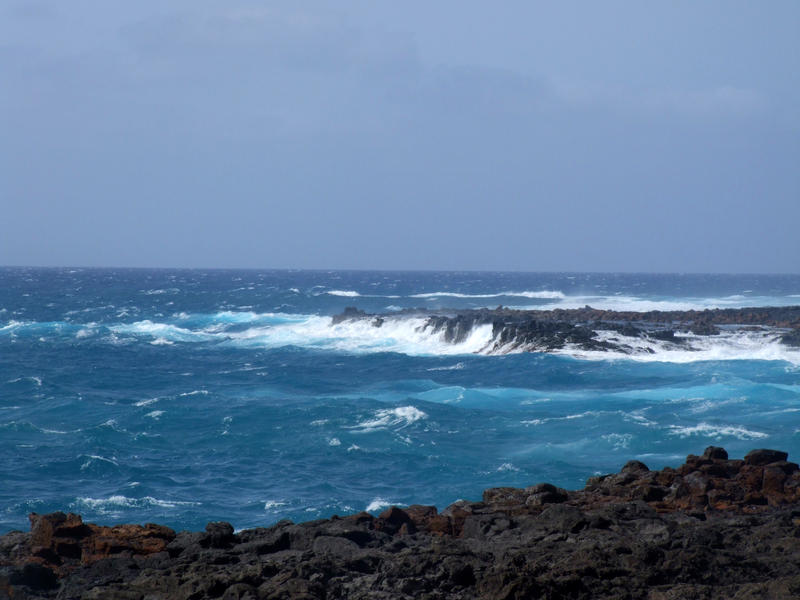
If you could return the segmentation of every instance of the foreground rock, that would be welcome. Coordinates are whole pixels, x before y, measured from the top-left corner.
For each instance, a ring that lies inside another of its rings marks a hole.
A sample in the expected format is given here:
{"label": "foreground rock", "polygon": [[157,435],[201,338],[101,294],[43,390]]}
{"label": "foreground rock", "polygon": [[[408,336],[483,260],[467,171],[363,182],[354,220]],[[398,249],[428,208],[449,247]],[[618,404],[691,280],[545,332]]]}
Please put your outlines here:
{"label": "foreground rock", "polygon": [[377,517],[366,513],[299,524],[284,521],[272,527],[235,532],[228,523],[210,523],[204,532],[174,532],[158,525],[105,527],[82,523],[80,516],[69,514],[31,515],[31,533],[12,532],[0,538],[0,597],[19,599],[48,598],[116,598],[136,600],[221,598],[225,599],[332,598],[477,598],[500,599],[545,598],[617,598],[650,600],[800,598],[800,469],[781,451],[756,449],[741,460],[731,460],[723,448],[710,447],[700,456],[690,455],[682,467],[651,471],[639,461],[628,462],[619,473],[591,478],[583,491],[567,491],[545,483],[523,489],[495,488],[484,491],[482,502],[459,502],[440,512],[431,506],[392,507]]}

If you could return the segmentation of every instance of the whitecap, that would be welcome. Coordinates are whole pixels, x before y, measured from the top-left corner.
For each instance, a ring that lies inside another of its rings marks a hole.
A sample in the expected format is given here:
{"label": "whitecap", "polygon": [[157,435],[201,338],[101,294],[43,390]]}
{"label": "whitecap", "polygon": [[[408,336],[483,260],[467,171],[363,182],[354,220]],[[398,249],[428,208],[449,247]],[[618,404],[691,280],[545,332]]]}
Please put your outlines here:
{"label": "whitecap", "polygon": [[58,430],[43,428],[39,428],[41,432],[49,434],[53,434],[62,435],[79,431],[81,431],[80,429],[75,431],[69,432],[71,431]]}
{"label": "whitecap", "polygon": [[127,497],[122,495],[113,495],[107,498],[78,497],[75,501],[72,506],[86,508],[101,513],[109,512],[115,509],[156,507],[169,509],[184,506],[196,506],[200,504],[199,502],[162,500],[149,496],[138,498]]}
{"label": "whitecap", "polygon": [[341,441],[338,438],[334,437],[329,440],[329,445],[332,446],[339,446],[341,445]]}
{"label": "whitecap", "polygon": [[303,347],[355,353],[396,352],[411,355],[458,355],[478,352],[488,344],[492,335],[492,324],[476,326],[462,343],[454,344],[445,341],[443,332],[433,333],[426,327],[428,320],[423,317],[401,318],[387,318],[380,327],[375,327],[370,319],[347,320],[333,325],[331,317],[309,316],[298,322],[254,327],[244,331],[227,333],[229,343],[242,347],[282,347],[292,345]]}
{"label": "whitecap", "polygon": [[287,505],[286,502],[271,500],[267,500],[264,505],[264,511],[271,510]]}
{"label": "whitecap", "polygon": [[330,295],[342,297],[358,297],[362,295],[358,292],[350,290],[330,290],[325,293]]}
{"label": "whitecap", "polygon": [[670,425],[668,434],[681,437],[697,436],[708,437],[718,439],[725,437],[734,437],[741,440],[746,440],[761,439],[769,437],[766,433],[747,429],[741,426],[727,425],[715,425],[704,422],[691,426],[686,426]]}
{"label": "whitecap", "polygon": [[143,407],[157,402],[161,399],[156,397],[157,398],[152,398],[138,401],[134,403],[134,406],[139,407]]}
{"label": "whitecap", "polygon": [[496,470],[498,472],[518,472],[521,470],[515,466],[511,463],[507,462],[500,465]]}
{"label": "whitecap", "polygon": [[201,331],[194,331],[189,329],[166,323],[154,322],[149,319],[128,324],[114,325],[109,328],[112,332],[131,335],[144,335],[167,340],[174,341],[188,342],[195,341],[210,341],[216,338],[212,333]]}
{"label": "whitecap", "polygon": [[148,417],[158,420],[163,415],[165,411],[161,410],[154,410],[144,415]]}
{"label": "whitecap", "polygon": [[545,310],[558,308],[569,309],[576,309],[583,308],[588,305],[595,309],[621,311],[625,312],[678,311],[701,310],[719,308],[742,308],[752,306],[787,306],[797,303],[791,300],[791,296],[782,297],[778,296],[743,296],[739,295],[720,297],[659,298],[655,297],[644,297],[618,294],[609,296],[597,295],[563,296],[558,302],[530,306],[524,305],[508,307],[523,310],[532,309]]}
{"label": "whitecap", "polygon": [[534,299],[562,299],[566,297],[561,291],[542,290],[540,291],[524,291],[518,292],[508,291],[485,294],[470,294],[444,291],[414,294],[408,297],[414,298],[427,299],[441,297],[448,297],[466,299],[483,299],[507,297],[520,297]]}
{"label": "whitecap", "polygon": [[397,504],[376,496],[366,507],[365,510],[367,512],[377,512],[390,506],[396,505]]}
{"label": "whitecap", "polygon": [[378,429],[394,427],[398,429],[402,429],[422,419],[427,418],[427,414],[413,406],[404,406],[395,408],[378,410],[374,414],[374,418],[361,422],[350,428],[366,432]]}

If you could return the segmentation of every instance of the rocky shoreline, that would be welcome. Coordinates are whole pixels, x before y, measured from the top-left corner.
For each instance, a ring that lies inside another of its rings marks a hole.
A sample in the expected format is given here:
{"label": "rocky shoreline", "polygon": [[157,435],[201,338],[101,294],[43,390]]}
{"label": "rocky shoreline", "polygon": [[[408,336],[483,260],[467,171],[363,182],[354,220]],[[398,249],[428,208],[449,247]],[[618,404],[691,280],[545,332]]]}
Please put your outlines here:
{"label": "rocky shoreline", "polygon": [[791,347],[800,347],[800,306],[674,311],[627,312],[595,309],[588,306],[579,309],[523,310],[508,309],[501,306],[495,309],[469,309],[445,310],[407,309],[389,314],[370,314],[350,306],[331,320],[333,325],[354,321],[365,321],[378,329],[390,320],[414,318],[424,319],[418,330],[441,336],[442,340],[451,344],[463,343],[479,326],[491,325],[490,339],[478,352],[488,354],[502,354],[512,352],[552,352],[569,348],[592,351],[617,352],[625,354],[648,353],[672,349],[697,350],[693,344],[697,339],[746,332],[763,337],[764,342],[776,341]]}
{"label": "rocky shoreline", "polygon": [[433,506],[390,507],[378,517],[365,513],[296,524],[285,521],[270,527],[237,532],[227,523],[210,523],[204,532],[177,532],[156,524],[104,527],[86,523],[74,513],[30,514],[31,532],[12,532],[0,537],[0,598],[65,600],[116,598],[134,600],[266,599],[399,598],[455,599],[596,598],[667,600],[777,599],[800,598],[800,467],[783,452],[760,448],[740,459],[730,459],[725,449],[709,446],[701,456],[689,455],[682,466],[652,471],[639,461],[629,461],[619,473],[590,478],[583,490],[569,491],[544,483],[525,488],[488,488],[479,502],[459,501],[440,512]]}

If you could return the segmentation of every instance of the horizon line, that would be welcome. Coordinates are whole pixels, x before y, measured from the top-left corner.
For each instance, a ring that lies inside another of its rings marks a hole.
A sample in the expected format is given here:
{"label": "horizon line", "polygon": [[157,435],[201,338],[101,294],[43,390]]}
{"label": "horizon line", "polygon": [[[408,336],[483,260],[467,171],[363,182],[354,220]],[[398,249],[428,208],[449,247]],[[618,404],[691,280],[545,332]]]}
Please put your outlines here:
{"label": "horizon line", "polygon": [[526,274],[552,274],[636,275],[712,275],[735,276],[800,276],[800,272],[742,272],[720,271],[653,271],[625,270],[609,271],[577,270],[534,270],[512,269],[450,269],[432,268],[428,269],[412,268],[353,268],[339,267],[335,268],[311,267],[192,267],[160,266],[102,266],[68,265],[0,265],[0,269],[51,269],[110,270],[215,271],[271,271],[294,272],[386,272],[409,273],[503,273]]}

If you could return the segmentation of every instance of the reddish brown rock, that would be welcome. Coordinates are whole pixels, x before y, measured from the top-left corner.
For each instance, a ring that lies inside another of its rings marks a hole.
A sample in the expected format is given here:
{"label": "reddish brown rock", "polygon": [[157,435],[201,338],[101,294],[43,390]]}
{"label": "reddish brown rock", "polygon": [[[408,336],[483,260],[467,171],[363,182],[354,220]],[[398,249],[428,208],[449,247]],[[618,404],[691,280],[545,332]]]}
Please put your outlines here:
{"label": "reddish brown rock", "polygon": [[172,598],[190,600],[221,598],[417,598],[637,598],[689,598],[720,600],[736,597],[800,598],[800,519],[800,468],[781,452],[761,449],[744,460],[730,460],[723,448],[710,447],[701,455],[690,455],[683,466],[652,471],[639,462],[628,462],[619,473],[590,478],[583,490],[568,492],[545,482],[524,489],[496,488],[486,491],[481,502],[457,501],[439,514],[433,506],[390,507],[378,517],[365,513],[296,525],[288,522],[235,534],[230,523],[210,523],[204,532],[175,532],[155,524],[103,527],[83,522],[78,514],[31,515],[31,533],[13,532],[0,537],[0,596],[54,600],[65,598]]}
{"label": "reddish brown rock", "polygon": [[78,562],[88,564],[104,558],[123,555],[127,556],[146,555],[164,551],[166,547],[175,537],[175,532],[170,528],[156,524],[136,525],[123,525],[107,527],[84,523],[79,515],[57,512],[45,515],[30,513],[31,531],[30,547],[32,556],[49,566],[58,567],[66,564]]}

